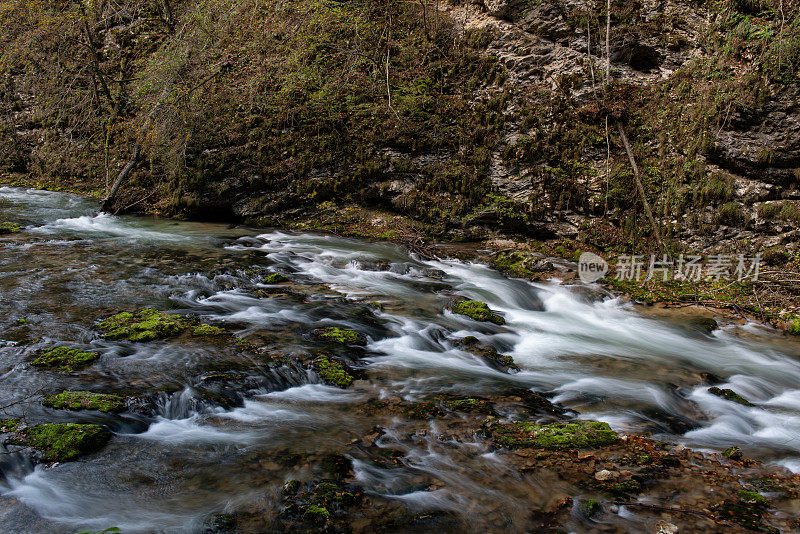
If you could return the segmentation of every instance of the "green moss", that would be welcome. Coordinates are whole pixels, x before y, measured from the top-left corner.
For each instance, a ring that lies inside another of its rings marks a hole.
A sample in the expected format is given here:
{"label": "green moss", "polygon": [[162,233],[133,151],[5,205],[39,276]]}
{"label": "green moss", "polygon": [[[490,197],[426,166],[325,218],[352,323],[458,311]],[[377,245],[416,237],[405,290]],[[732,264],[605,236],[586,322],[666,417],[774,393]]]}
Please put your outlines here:
{"label": "green moss", "polygon": [[472,413],[478,413],[490,415],[494,413],[491,403],[484,399],[469,397],[469,398],[449,400],[444,401],[443,404],[446,408],[451,410]]}
{"label": "green moss", "polygon": [[716,387],[712,387],[708,389],[709,392],[726,400],[750,407],[754,406],[754,405],[737,393],[730,389],[723,389]]}
{"label": "green moss", "polygon": [[741,449],[737,446],[732,446],[725,449],[722,454],[724,456],[733,460],[738,460],[742,458],[742,453]]}
{"label": "green moss", "polygon": [[57,409],[80,410],[96,410],[104,412],[115,412],[122,411],[125,407],[125,398],[116,395],[92,393],[85,391],[65,391],[61,393],[46,396],[41,403],[45,406]]}
{"label": "green moss", "polygon": [[5,419],[0,419],[0,433],[16,432],[19,428],[21,424],[21,418],[7,418]]}
{"label": "green moss", "polygon": [[8,441],[12,444],[31,447],[40,451],[46,461],[55,462],[62,462],[74,460],[80,456],[98,450],[104,446],[111,436],[110,432],[101,426],[89,424],[59,423],[44,423],[25,428]]}
{"label": "green moss", "polygon": [[591,518],[603,509],[596,499],[587,499],[580,504],[580,509],[583,515],[588,518]]}
{"label": "green moss", "polygon": [[177,315],[166,314],[151,308],[145,308],[132,313],[124,311],[97,324],[97,328],[107,339],[137,341],[146,341],[176,336],[183,332],[188,326],[186,319]]}
{"label": "green moss", "polygon": [[272,273],[264,278],[264,283],[271,284],[275,284],[287,282],[289,281],[289,278],[282,274],[278,273]]}
{"label": "green moss", "polygon": [[53,368],[65,371],[72,371],[90,364],[98,358],[97,354],[80,350],[75,348],[65,347],[62,346],[47,350],[39,355],[32,363],[35,366]]}
{"label": "green moss", "polygon": [[491,322],[495,324],[501,325],[505,324],[505,320],[501,317],[491,311],[487,304],[479,301],[459,301],[452,305],[452,311],[457,314],[463,315],[478,321],[487,322]]}
{"label": "green moss", "polygon": [[194,328],[192,332],[196,335],[203,336],[218,336],[223,335],[226,333],[224,329],[204,323]]}
{"label": "green moss", "polygon": [[22,228],[20,225],[6,221],[2,221],[0,224],[0,235],[22,232]]}
{"label": "green moss", "polygon": [[795,315],[790,317],[787,329],[787,333],[794,335],[800,335],[800,315]]}
{"label": "green moss", "polygon": [[351,385],[354,379],[344,368],[341,364],[333,360],[326,356],[319,356],[314,361],[314,366],[320,376],[326,383],[340,387],[345,388]]}
{"label": "green moss", "polygon": [[616,483],[611,486],[611,490],[616,493],[625,494],[630,494],[639,492],[641,489],[640,483],[634,480],[629,480],[617,483]]}
{"label": "green moss", "polygon": [[314,330],[312,334],[315,338],[346,344],[364,345],[367,341],[362,334],[346,328],[336,327],[325,327]]}
{"label": "green moss", "polygon": [[737,491],[737,496],[743,501],[750,504],[768,505],[767,499],[758,492],[743,490]]}
{"label": "green moss", "polygon": [[514,448],[529,447],[533,448],[560,449],[601,446],[616,442],[618,438],[616,433],[611,429],[607,423],[591,421],[577,421],[566,423],[556,423],[540,425],[532,422],[516,422],[494,425],[490,430],[494,438],[502,445]]}

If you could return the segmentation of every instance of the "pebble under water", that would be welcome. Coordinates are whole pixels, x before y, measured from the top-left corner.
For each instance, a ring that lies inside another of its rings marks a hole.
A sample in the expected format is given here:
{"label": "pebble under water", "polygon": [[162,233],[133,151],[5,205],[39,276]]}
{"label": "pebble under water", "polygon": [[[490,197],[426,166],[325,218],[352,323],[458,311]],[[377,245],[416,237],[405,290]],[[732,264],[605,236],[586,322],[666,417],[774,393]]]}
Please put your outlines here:
{"label": "pebble under water", "polygon": [[[508,530],[535,503],[548,501],[561,482],[512,470],[484,439],[453,439],[434,421],[417,421],[412,434],[403,415],[372,415],[367,407],[396,399],[406,404],[446,395],[486,395],[510,387],[534,390],[586,419],[608,422],[619,433],[648,433],[658,439],[714,452],[736,444],[752,457],[800,472],[800,344],[756,324],[724,325],[709,334],[688,313],[658,317],[595,288],[509,279],[485,265],[451,260],[422,260],[393,245],[331,236],[99,214],[95,203],[67,194],[2,187],[0,209],[26,229],[0,240],[0,406],[12,404],[1,417],[24,417],[28,423],[72,421],[105,424],[114,434],[104,449],[73,462],[46,467],[13,446],[0,447],[0,519],[5,532],[61,532],[118,527],[124,532],[205,532],[214,514],[255,509],[265,518],[249,531],[264,531],[280,507],[280,493],[288,480],[314,480],[326,456],[341,453],[352,461],[353,476],[365,492],[432,518],[427,528],[448,531]],[[98,336],[96,322],[119,311],[152,307],[224,327],[247,345],[199,340],[111,341]],[[152,410],[112,414],[90,411],[71,412],[42,407],[39,395],[64,390],[86,390],[152,398]],[[100,353],[94,364],[70,373],[35,368],[30,362],[38,352],[57,343]],[[347,361],[357,380],[345,390],[327,384],[304,362],[322,350]],[[444,309],[455,296],[483,301],[505,318],[506,325],[478,322]],[[468,335],[512,358],[520,370],[512,373],[487,364],[457,342]],[[310,335],[323,326],[347,327],[366,336],[364,347],[333,346]],[[708,393],[711,376],[720,388],[731,388],[753,403],[747,407]],[[642,527],[632,512],[607,520],[635,532]],[[371,447],[349,446],[377,428],[382,430]],[[284,274],[290,282],[272,285],[263,281],[271,272]],[[227,373],[239,378],[221,388],[211,377]],[[436,526],[436,513],[446,513],[457,522]],[[392,466],[375,459],[391,450]],[[578,518],[570,529],[585,530]]]}

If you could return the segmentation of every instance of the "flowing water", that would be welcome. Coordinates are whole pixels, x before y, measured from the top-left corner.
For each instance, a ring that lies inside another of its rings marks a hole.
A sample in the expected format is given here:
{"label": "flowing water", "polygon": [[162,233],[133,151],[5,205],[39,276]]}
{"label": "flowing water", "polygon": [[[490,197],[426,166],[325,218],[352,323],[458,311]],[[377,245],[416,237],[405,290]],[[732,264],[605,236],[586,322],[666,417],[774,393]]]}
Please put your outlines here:
{"label": "flowing water", "polygon": [[[369,432],[376,422],[353,408],[369,400],[397,395],[409,401],[441,393],[484,394],[508,385],[533,389],[578,412],[582,418],[606,421],[620,432],[649,432],[661,439],[711,451],[737,444],[749,454],[800,472],[800,344],[755,325],[727,326],[708,334],[686,317],[657,318],[605,294],[599,289],[509,279],[482,264],[420,260],[393,245],[327,236],[100,214],[94,203],[66,194],[0,187],[0,212],[25,226],[24,232],[0,238],[0,405],[23,401],[6,410],[8,416],[24,415],[28,423],[66,420],[106,424],[115,435],[101,452],[51,468],[35,466],[22,454],[0,455],[0,523],[7,532],[72,532],[81,528],[120,527],[123,531],[196,532],[210,514],[272,499],[287,479],[313,476],[311,464],[281,461],[287,454],[324,455]],[[388,471],[360,457],[353,458],[357,478],[367,492],[397,500],[416,510],[499,511],[508,519],[549,494],[548,481],[514,475],[483,442],[448,444],[434,425],[413,446],[403,445],[402,467]],[[233,328],[237,336],[257,341],[271,355],[289,356],[315,350],[309,331],[324,325],[346,326],[367,335],[364,356],[352,360],[362,377],[347,391],[324,385],[316,374],[290,362],[279,368],[214,343],[157,341],[146,343],[102,340],[93,328],[94,322],[119,310],[146,306],[199,316],[205,321]],[[63,412],[42,407],[32,393],[84,389],[134,395],[161,392],[154,415],[102,415],[96,412]],[[37,350],[57,342],[101,353],[100,359],[87,369],[67,374],[36,369],[29,364]],[[199,399],[196,386],[209,372],[233,369],[250,377],[242,402],[226,407]],[[478,322],[441,310],[456,295],[485,301],[507,319],[504,327]],[[469,334],[513,357],[521,371],[513,374],[498,371],[461,348],[455,341]],[[751,401],[753,408],[729,402],[707,392],[710,374]],[[289,275],[291,283],[282,289],[262,283],[264,273]],[[374,314],[353,313],[367,303]],[[428,479],[436,479],[435,488],[420,489]],[[382,441],[391,443],[391,428]]]}

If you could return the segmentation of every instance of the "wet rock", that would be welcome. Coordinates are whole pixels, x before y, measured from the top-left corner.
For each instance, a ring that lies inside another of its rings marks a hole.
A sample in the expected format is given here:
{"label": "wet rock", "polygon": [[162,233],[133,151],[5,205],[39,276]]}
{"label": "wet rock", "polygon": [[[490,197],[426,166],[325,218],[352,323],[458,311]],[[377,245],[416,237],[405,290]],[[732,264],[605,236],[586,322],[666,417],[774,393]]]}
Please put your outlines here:
{"label": "wet rock", "polygon": [[66,423],[44,423],[24,428],[7,440],[9,444],[30,447],[40,452],[44,461],[51,462],[64,462],[73,460],[83,455],[97,451],[107,443],[111,436],[110,432],[99,425]]}
{"label": "wet rock", "polygon": [[326,383],[342,388],[346,388],[352,384],[354,378],[342,364],[325,355],[316,358],[313,362],[314,368],[320,376]]}
{"label": "wet rock", "polygon": [[84,351],[74,348],[60,346],[42,352],[32,363],[33,366],[51,368],[66,371],[72,371],[86,366],[92,363],[99,357],[96,353]]}
{"label": "wet rock", "polygon": [[614,484],[610,486],[611,491],[618,494],[625,495],[638,493],[642,490],[641,485],[638,481],[634,480],[630,480],[626,481],[620,482]]}
{"label": "wet rock", "polygon": [[514,448],[526,448],[561,449],[591,447],[597,447],[613,443],[618,440],[617,434],[611,429],[607,423],[592,421],[578,421],[566,423],[553,423],[541,425],[527,421],[506,423],[489,423],[487,430],[499,445]]}
{"label": "wet rock", "polygon": [[482,322],[491,322],[498,325],[505,325],[505,320],[500,316],[491,311],[487,304],[479,301],[467,300],[462,300],[452,304],[449,309],[454,313],[466,316],[474,320]]}
{"label": "wet rock", "polygon": [[58,409],[75,410],[97,410],[103,412],[116,412],[123,411],[126,405],[124,397],[110,394],[102,394],[85,391],[65,391],[61,393],[47,396],[43,399],[42,404],[47,407]]}
{"label": "wet rock", "polygon": [[595,473],[594,478],[599,481],[607,481],[618,477],[619,473],[611,471],[604,469]]}
{"label": "wet rock", "polygon": [[476,337],[472,336],[467,336],[456,343],[459,347],[477,356],[490,366],[498,370],[506,372],[511,371],[519,371],[519,367],[515,363],[512,357],[500,354],[493,347],[482,345]]}
{"label": "wet rock", "polygon": [[18,233],[22,231],[22,227],[17,224],[5,221],[0,221],[0,235],[5,235],[14,233]]}
{"label": "wet rock", "polygon": [[580,512],[583,516],[587,518],[591,518],[595,515],[602,511],[602,506],[594,499],[588,499],[581,502],[580,505]]}
{"label": "wet rock", "polygon": [[454,399],[444,400],[442,403],[445,409],[450,410],[463,412],[474,413],[489,415],[493,415],[495,412],[490,402],[485,399],[477,397],[464,397]]}
{"label": "wet rock", "polygon": [[732,460],[741,460],[743,456],[741,449],[737,446],[732,446],[725,449],[722,454],[726,457]]}
{"label": "wet rock", "polygon": [[288,282],[291,280],[288,277],[280,273],[272,273],[264,278],[264,284],[278,284]]}
{"label": "wet rock", "polygon": [[346,328],[338,327],[324,327],[312,331],[311,335],[315,338],[326,341],[330,341],[343,344],[360,345],[366,345],[366,339],[362,334]]}
{"label": "wet rock", "polygon": [[730,389],[722,389],[718,387],[709,387],[708,392],[725,399],[726,400],[750,407],[755,406],[743,397]]}
{"label": "wet rock", "polygon": [[235,532],[236,524],[236,516],[233,514],[215,514],[204,521],[204,525],[205,533],[210,534],[225,534]]}
{"label": "wet rock", "polygon": [[521,251],[510,251],[496,254],[491,261],[492,267],[499,271],[512,276],[536,280],[541,278],[542,273],[549,273],[556,271],[556,267],[549,261],[540,257],[536,257],[529,253]]}
{"label": "wet rock", "polygon": [[679,530],[678,526],[668,522],[661,520],[656,525],[656,534],[678,534]]}

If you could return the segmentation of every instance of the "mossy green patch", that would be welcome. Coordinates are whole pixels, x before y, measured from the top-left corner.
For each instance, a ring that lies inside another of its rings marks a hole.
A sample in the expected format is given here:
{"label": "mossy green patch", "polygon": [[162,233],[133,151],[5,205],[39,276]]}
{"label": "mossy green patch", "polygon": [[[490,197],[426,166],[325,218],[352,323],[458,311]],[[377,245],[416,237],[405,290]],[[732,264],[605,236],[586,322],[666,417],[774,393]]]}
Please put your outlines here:
{"label": "mossy green patch", "polygon": [[264,283],[271,284],[276,284],[290,281],[288,277],[282,274],[278,273],[272,273],[264,278]]}
{"label": "mossy green patch", "polygon": [[125,398],[116,395],[95,393],[84,391],[65,391],[61,393],[46,396],[41,403],[45,406],[57,409],[80,410],[96,410],[104,412],[115,412],[122,411],[125,407]]}
{"label": "mossy green patch", "polygon": [[716,387],[710,387],[708,390],[709,392],[726,400],[750,407],[755,406],[743,397],[730,389],[723,389]]}
{"label": "mossy green patch", "polygon": [[741,449],[737,446],[732,446],[725,449],[722,454],[724,456],[733,460],[740,460],[743,455]]}
{"label": "mossy green patch", "polygon": [[750,504],[768,505],[768,501],[764,496],[757,492],[744,490],[737,491],[737,496],[743,501]]}
{"label": "mossy green patch", "polygon": [[591,518],[603,509],[596,499],[588,499],[580,503],[580,510],[583,515],[588,518]]}
{"label": "mossy green patch", "polygon": [[616,483],[611,486],[611,490],[615,493],[624,494],[631,494],[638,493],[641,489],[641,484],[637,481],[631,480]]}
{"label": "mossy green patch", "polygon": [[448,400],[443,401],[443,405],[449,410],[473,413],[479,413],[489,415],[494,414],[494,410],[490,402],[486,400],[472,397],[467,398]]}
{"label": "mossy green patch", "polygon": [[467,300],[469,301],[459,301],[452,305],[451,309],[454,313],[466,316],[472,319],[483,322],[491,322],[495,324],[501,325],[505,324],[505,320],[501,317],[491,311],[487,304],[479,301]]}
{"label": "mossy green patch", "polygon": [[22,232],[22,228],[20,225],[13,223],[5,221],[0,221],[0,235]]}
{"label": "mossy green patch", "polygon": [[218,336],[226,334],[225,330],[219,327],[203,323],[192,330],[192,334],[200,336]]}
{"label": "mossy green patch", "polygon": [[151,308],[146,308],[133,312],[122,312],[98,323],[97,328],[107,339],[137,341],[146,341],[176,336],[183,332],[188,326],[186,318],[176,315],[167,314]]}
{"label": "mossy green patch", "polygon": [[346,344],[363,345],[367,342],[362,334],[346,328],[338,327],[323,327],[313,331],[312,334],[315,338]]}
{"label": "mossy green patch", "polygon": [[99,357],[96,353],[83,351],[79,349],[61,346],[50,349],[43,352],[31,363],[35,366],[52,368],[67,371],[75,370],[90,364]]}
{"label": "mossy green patch", "polygon": [[331,359],[327,356],[319,356],[314,361],[314,366],[320,376],[326,383],[340,387],[345,388],[351,385],[354,379],[344,368],[341,364]]}
{"label": "mossy green patch", "polygon": [[101,426],[89,424],[59,423],[45,423],[28,427],[11,437],[9,442],[16,445],[31,447],[40,451],[46,461],[55,462],[71,461],[81,456],[98,450],[104,446],[111,436],[110,432]]}
{"label": "mossy green patch", "polygon": [[21,419],[17,418],[8,418],[4,419],[0,419],[0,433],[16,432],[19,428],[21,424]]}
{"label": "mossy green patch", "polygon": [[495,440],[501,445],[516,448],[528,448],[561,449],[602,446],[616,442],[619,438],[606,422],[586,421],[578,421],[566,423],[556,423],[540,425],[533,422],[522,422],[502,423],[491,425],[490,430]]}

